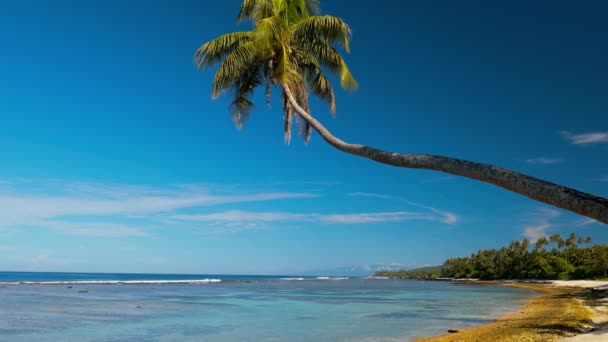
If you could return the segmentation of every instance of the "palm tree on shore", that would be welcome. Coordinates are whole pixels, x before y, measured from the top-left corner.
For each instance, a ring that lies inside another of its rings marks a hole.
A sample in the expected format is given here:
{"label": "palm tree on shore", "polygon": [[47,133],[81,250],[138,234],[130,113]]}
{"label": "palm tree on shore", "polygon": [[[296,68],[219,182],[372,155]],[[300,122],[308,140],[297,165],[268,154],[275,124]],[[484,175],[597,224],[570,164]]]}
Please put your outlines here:
{"label": "palm tree on shore", "polygon": [[320,14],[318,0],[243,0],[236,21],[251,21],[254,25],[252,30],[225,34],[202,45],[195,53],[195,61],[200,69],[206,69],[216,64],[220,64],[213,81],[212,96],[216,98],[227,91],[233,96],[229,108],[237,128],[242,128],[254,106],[251,99],[255,88],[265,85],[267,102],[270,102],[271,86],[280,86],[285,125],[284,132],[285,141],[290,142],[294,118],[298,122],[299,132],[305,142],[309,141],[312,128],[329,144],[342,151],[386,164],[400,167],[435,170],[490,183],[539,201],[583,215],[604,223],[608,223],[608,199],[549,182],[497,166],[436,155],[395,153],[363,145],[347,143],[331,134],[323,125],[310,114],[308,96],[312,94],[328,104],[331,112],[335,115],[336,109],[334,90],[325,73],[329,72],[338,74],[342,88],[353,91],[358,86],[344,59],[335,45],[339,45],[348,53],[351,34],[350,27],[339,17]]}

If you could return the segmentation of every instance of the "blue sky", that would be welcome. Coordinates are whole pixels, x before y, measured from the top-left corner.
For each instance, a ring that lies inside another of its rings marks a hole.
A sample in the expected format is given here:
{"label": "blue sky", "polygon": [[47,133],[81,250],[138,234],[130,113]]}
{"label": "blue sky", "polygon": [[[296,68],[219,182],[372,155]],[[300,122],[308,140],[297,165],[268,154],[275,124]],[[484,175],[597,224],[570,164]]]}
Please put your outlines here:
{"label": "blue sky", "polygon": [[[281,274],[352,265],[389,264],[416,266],[441,263],[446,257],[466,255],[481,248],[498,247],[512,240],[554,233],[590,235],[596,242],[608,243],[606,226],[486,184],[430,171],[401,169],[378,164],[336,151],[314,134],[308,147],[295,138],[290,145],[283,144],[282,119],[277,88],[270,110],[258,96],[257,108],[243,131],[236,130],[229,117],[226,98],[210,100],[212,72],[198,73],[191,57],[199,45],[225,32],[248,28],[247,24],[235,25],[238,0],[209,3],[201,1],[23,1],[3,4],[0,13],[0,118],[0,270]],[[608,196],[608,101],[606,97],[608,70],[606,3],[589,1],[576,6],[566,2],[506,2],[468,1],[398,2],[381,0],[372,2],[322,1],[323,12],[343,17],[353,27],[352,53],[346,58],[361,87],[355,93],[337,92],[337,118],[324,106],[313,101],[312,113],[341,139],[401,152],[440,154],[503,166],[604,197]]]}

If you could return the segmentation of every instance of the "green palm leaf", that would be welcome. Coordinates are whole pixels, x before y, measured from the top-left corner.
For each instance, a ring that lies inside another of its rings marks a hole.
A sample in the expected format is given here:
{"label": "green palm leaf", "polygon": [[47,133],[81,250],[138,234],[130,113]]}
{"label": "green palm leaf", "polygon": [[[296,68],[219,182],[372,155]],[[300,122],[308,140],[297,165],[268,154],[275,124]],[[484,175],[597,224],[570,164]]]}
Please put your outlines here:
{"label": "green palm leaf", "polygon": [[[254,107],[251,97],[255,88],[266,83],[266,100],[270,101],[270,91],[273,84],[289,84],[299,105],[309,112],[308,99],[309,93],[316,96],[329,105],[331,113],[335,114],[335,93],[326,73],[334,73],[338,75],[342,87],[349,90],[357,88],[357,83],[341,55],[333,44],[340,44],[348,53],[351,33],[350,27],[340,18],[327,15],[319,16],[319,0],[243,0],[237,16],[237,21],[251,21],[254,26],[250,32],[236,32],[223,35],[202,45],[195,53],[195,62],[200,69],[205,69],[216,64],[221,63],[213,80],[212,95],[215,99],[224,92],[231,91],[233,98],[229,105],[236,127],[241,128]],[[299,116],[289,103],[285,102],[283,108],[285,116],[285,141],[289,142],[291,135],[291,126],[294,115]],[[310,126],[301,122],[300,132],[306,142],[310,136]]]}
{"label": "green palm leaf", "polygon": [[240,46],[250,40],[252,35],[251,32],[235,32],[223,35],[202,45],[195,53],[195,62],[200,69],[205,69],[217,63]]}
{"label": "green palm leaf", "polygon": [[294,40],[306,41],[316,39],[326,40],[330,42],[337,42],[343,45],[348,53],[350,50],[350,43],[351,29],[342,19],[332,16],[327,15],[323,16],[311,16],[298,22],[293,28],[293,34]]}

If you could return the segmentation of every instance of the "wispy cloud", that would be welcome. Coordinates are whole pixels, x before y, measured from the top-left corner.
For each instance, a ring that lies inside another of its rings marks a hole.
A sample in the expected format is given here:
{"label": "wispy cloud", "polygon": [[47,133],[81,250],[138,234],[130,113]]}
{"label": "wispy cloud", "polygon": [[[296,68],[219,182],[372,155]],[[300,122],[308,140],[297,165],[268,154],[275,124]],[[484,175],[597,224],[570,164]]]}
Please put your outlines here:
{"label": "wispy cloud", "polygon": [[600,223],[600,222],[590,218],[584,218],[573,224],[578,227],[582,227],[587,226],[593,224]]}
{"label": "wispy cloud", "polygon": [[377,213],[366,213],[319,215],[318,217],[322,222],[337,224],[364,224],[368,223],[391,222],[401,221],[418,220],[438,221],[442,221],[443,217],[429,213],[405,212],[381,212]]}
{"label": "wispy cloud", "polygon": [[544,207],[540,207],[527,215],[528,224],[524,226],[523,235],[531,241],[534,242],[538,240],[538,238],[549,235],[547,233],[550,229],[577,228],[583,229],[588,226],[595,224],[600,224],[600,222],[587,217],[579,217],[571,218],[563,216],[561,211],[552,208]]}
{"label": "wispy cloud", "polygon": [[225,223],[227,228],[235,228],[239,226],[245,229],[257,229],[264,226],[265,223],[280,222],[318,222],[328,224],[366,224],[418,220],[442,222],[448,224],[454,223],[443,214],[432,212],[407,212],[403,211],[391,212],[338,213],[330,214],[316,214],[318,213],[307,214],[284,212],[265,212],[243,211],[232,210],[201,215],[175,215],[171,217],[178,220],[188,221],[209,222],[216,224]]}
{"label": "wispy cloud", "polygon": [[[146,220],[158,223],[158,219],[180,210],[219,205],[314,197],[319,195],[310,193],[282,192],[250,192],[223,194],[212,193],[206,188],[190,186],[164,189],[125,185],[118,186],[90,183],[64,183],[52,181],[35,183],[31,189],[5,187],[0,190],[0,229],[32,227],[45,228],[64,234],[103,237],[140,237],[149,235],[140,225],[148,227],[152,224]],[[139,225],[123,223],[135,217],[139,219]],[[120,221],[120,223],[107,221]]]}
{"label": "wispy cloud", "polygon": [[535,222],[524,227],[523,236],[532,242],[536,242],[540,237],[546,236],[546,231],[555,225],[550,221],[560,216],[562,214],[558,211],[553,209],[541,207],[537,209],[531,217],[531,221]]}
{"label": "wispy cloud", "polygon": [[530,226],[526,226],[524,232],[524,236],[529,240],[532,242],[536,242],[540,237],[546,236],[546,232],[550,227],[551,229],[551,224],[547,223],[543,223],[541,224]]}
{"label": "wispy cloud", "polygon": [[78,223],[48,220],[40,222],[40,226],[54,230],[54,231],[68,235],[74,235],[96,237],[142,237],[150,235],[148,232],[138,227],[129,225],[105,222],[90,222]]}
{"label": "wispy cloud", "polygon": [[590,144],[603,143],[608,142],[608,132],[593,132],[581,134],[573,134],[563,130],[562,134],[564,138],[568,140],[573,144],[579,145],[582,144]]}
{"label": "wispy cloud", "polygon": [[347,196],[348,196],[369,197],[385,199],[395,199],[395,198],[391,196],[378,194],[374,193],[360,192],[354,192],[352,193],[348,193]]}
{"label": "wispy cloud", "polygon": [[[451,225],[458,221],[458,216],[450,212],[406,201],[386,195],[359,192],[348,195],[395,200],[417,208],[413,210],[317,213],[313,211],[305,212],[271,211],[248,211],[239,209],[247,203],[318,197],[318,193],[262,191],[240,191],[234,187],[222,187],[222,191],[194,184],[180,185],[163,188],[134,185],[112,185],[96,183],[49,181],[28,181],[9,182],[0,188],[0,231],[35,229],[47,229],[60,234],[101,238],[139,238],[153,235],[157,230],[170,227],[190,229],[206,233],[233,233],[245,230],[256,230],[273,228],[275,222],[304,223],[319,223],[333,225],[350,225],[410,221],[433,221]],[[213,209],[217,206],[222,206],[222,210]]]}
{"label": "wispy cloud", "polygon": [[424,205],[417,203],[398,197],[392,196],[373,193],[360,192],[348,193],[347,195],[350,196],[369,197],[396,201],[410,205],[415,207],[424,209],[429,211],[440,216],[442,218],[438,221],[449,225],[456,224],[459,220],[459,216],[452,212],[447,211]]}
{"label": "wispy cloud", "polygon": [[603,177],[599,178],[596,180],[600,182],[608,183],[608,176]]}
{"label": "wispy cloud", "polygon": [[258,212],[234,210],[226,211],[200,215],[175,215],[171,217],[180,220],[210,222],[267,222],[292,221],[306,219],[308,215],[283,212]]}
{"label": "wispy cloud", "polygon": [[547,165],[556,164],[562,162],[562,159],[558,158],[550,158],[541,156],[534,158],[525,160],[526,164],[539,165]]}

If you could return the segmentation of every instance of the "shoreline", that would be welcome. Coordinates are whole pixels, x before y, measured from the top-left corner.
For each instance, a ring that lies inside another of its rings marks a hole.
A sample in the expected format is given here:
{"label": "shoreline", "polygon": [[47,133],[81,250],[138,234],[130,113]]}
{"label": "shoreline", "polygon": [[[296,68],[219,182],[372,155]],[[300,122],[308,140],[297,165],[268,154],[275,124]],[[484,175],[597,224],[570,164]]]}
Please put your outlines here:
{"label": "shoreline", "polygon": [[540,296],[530,299],[516,311],[482,325],[461,329],[454,333],[446,333],[442,335],[414,339],[415,342],[441,342],[494,341],[498,342],[517,341],[531,341],[545,342],[560,341],[569,342],[598,341],[605,338],[608,342],[608,302],[590,299],[591,288],[598,287],[608,290],[608,282],[583,281],[575,283],[566,281],[546,282],[470,281],[480,285],[492,285],[507,286],[536,291]]}

